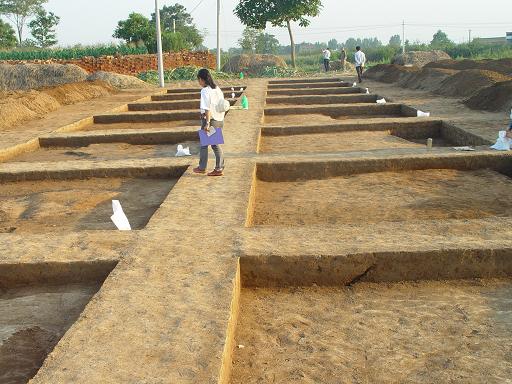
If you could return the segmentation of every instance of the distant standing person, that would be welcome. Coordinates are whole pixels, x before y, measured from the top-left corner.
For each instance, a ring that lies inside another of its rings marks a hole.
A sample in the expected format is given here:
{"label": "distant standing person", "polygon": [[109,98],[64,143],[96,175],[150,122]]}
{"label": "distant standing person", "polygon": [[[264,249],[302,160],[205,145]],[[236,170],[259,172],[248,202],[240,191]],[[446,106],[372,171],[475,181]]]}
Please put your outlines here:
{"label": "distant standing person", "polygon": [[329,48],[327,48],[321,52],[323,52],[323,59],[325,71],[328,72],[330,69],[330,63],[331,53]]}
{"label": "distant standing person", "polygon": [[342,48],[340,54],[340,67],[342,71],[345,71],[346,65],[347,54],[345,48]]}
{"label": "distant standing person", "polygon": [[366,63],[366,57],[360,46],[356,46],[355,60],[355,64],[358,77],[359,81],[359,83],[363,82],[362,77],[364,69],[364,67]]}

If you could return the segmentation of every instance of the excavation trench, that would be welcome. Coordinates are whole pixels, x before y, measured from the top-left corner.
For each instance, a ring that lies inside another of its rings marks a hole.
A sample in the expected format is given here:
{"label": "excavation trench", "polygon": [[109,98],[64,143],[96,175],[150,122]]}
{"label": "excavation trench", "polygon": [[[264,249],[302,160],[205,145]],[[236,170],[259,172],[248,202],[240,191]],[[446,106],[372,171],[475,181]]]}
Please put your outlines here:
{"label": "excavation trench", "polygon": [[83,309],[100,288],[107,277],[117,264],[113,262],[63,263],[0,265],[0,382],[11,384],[25,384],[36,374],[45,359],[66,332],[78,318]]}
{"label": "excavation trench", "polygon": [[[133,230],[143,229],[168,195],[186,168],[137,170],[131,176],[124,176],[117,169],[111,177],[108,172],[97,169],[90,172],[90,177],[87,177],[87,172],[76,172],[84,178],[65,178],[65,173],[56,171],[51,179],[49,173],[25,175],[33,180],[17,181],[4,181],[0,183],[0,232],[33,233],[66,233],[87,230],[117,230],[110,218],[112,211],[112,200],[119,200]],[[131,174],[128,170],[124,174]],[[100,173],[103,177],[97,177]],[[23,174],[17,176],[23,178]]]}

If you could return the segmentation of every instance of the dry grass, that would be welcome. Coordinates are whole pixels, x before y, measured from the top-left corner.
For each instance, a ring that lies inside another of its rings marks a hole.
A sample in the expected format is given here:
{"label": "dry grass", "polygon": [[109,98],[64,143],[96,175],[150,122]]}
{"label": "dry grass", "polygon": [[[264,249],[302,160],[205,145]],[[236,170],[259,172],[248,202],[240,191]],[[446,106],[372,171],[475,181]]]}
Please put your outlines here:
{"label": "dry grass", "polygon": [[8,91],[19,90],[27,90],[78,82],[86,80],[88,73],[83,69],[78,66],[70,64],[65,65],[57,64],[19,64],[15,65],[5,64],[0,64],[0,90]]}

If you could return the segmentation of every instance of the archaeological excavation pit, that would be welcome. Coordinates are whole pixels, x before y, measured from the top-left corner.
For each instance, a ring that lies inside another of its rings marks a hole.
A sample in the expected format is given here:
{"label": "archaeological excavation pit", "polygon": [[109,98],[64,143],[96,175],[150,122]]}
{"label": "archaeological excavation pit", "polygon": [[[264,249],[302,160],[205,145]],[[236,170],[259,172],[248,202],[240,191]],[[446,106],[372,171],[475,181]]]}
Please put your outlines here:
{"label": "archaeological excavation pit", "polygon": [[295,106],[288,105],[276,106],[267,106],[264,111],[264,116],[263,123],[266,125],[292,125],[333,124],[338,121],[378,119],[416,116],[415,112],[400,104],[390,103],[385,104],[369,103],[351,103],[353,104],[323,105],[317,105]]}
{"label": "archaeological excavation pit", "polygon": [[[369,225],[382,222],[400,222],[434,220],[466,220],[512,216],[512,206],[507,197],[512,191],[512,180],[506,175],[488,167],[495,166],[505,172],[509,160],[494,162],[498,158],[482,156],[478,158],[462,157],[451,159],[430,159],[422,161],[396,159],[388,162],[379,159],[358,162],[304,163],[259,164],[255,184],[253,211],[249,216],[249,225],[262,226],[352,225]],[[444,166],[433,166],[444,162]]]}
{"label": "archaeological excavation pit", "polygon": [[260,153],[323,153],[345,151],[366,151],[378,149],[387,149],[408,148],[427,150],[427,140],[432,139],[432,147],[451,147],[455,146],[488,145],[486,141],[478,137],[439,120],[423,120],[416,118],[402,118],[400,119],[383,119],[374,122],[366,121],[355,124],[351,123],[314,125],[266,126],[262,127],[262,135],[259,149]]}
{"label": "archaeological excavation pit", "polygon": [[[98,161],[138,159],[165,158],[174,158],[177,152],[177,144],[149,144],[141,145],[125,143],[104,143],[100,144],[91,144],[83,146],[53,147],[42,147],[33,152],[29,152],[13,158],[9,161],[16,162],[29,162],[33,163],[42,162],[57,162],[81,160]],[[199,141],[184,141],[179,143],[185,148],[189,148],[191,155],[195,155],[199,153]]]}
{"label": "archaeological excavation pit", "polygon": [[84,126],[80,131],[118,131],[122,130],[135,132],[144,129],[144,130],[151,129],[157,130],[168,129],[177,129],[175,130],[191,129],[195,128],[197,130],[200,124],[198,118],[191,118],[187,120],[179,120],[159,121],[147,122],[143,121],[135,122],[121,122],[95,123]]}
{"label": "archaeological excavation pit", "polygon": [[361,88],[357,87],[327,87],[329,88],[316,87],[314,84],[308,87],[303,89],[271,89],[267,90],[267,97],[292,96],[296,96],[303,95],[308,96],[331,95],[342,95],[359,94],[367,92]]}
{"label": "archaeological excavation pit", "polygon": [[116,262],[98,262],[84,263],[77,262],[73,263],[57,263],[0,265],[0,353],[0,382],[8,384],[25,384],[35,375],[48,355],[66,332],[78,318],[87,304],[98,291],[109,274],[115,266]]}
{"label": "archaeological excavation pit", "polygon": [[357,283],[350,286],[329,287],[321,286],[270,288],[262,287],[242,287],[239,318],[235,338],[231,384],[302,382],[312,384],[365,383],[444,383],[453,382],[504,383],[512,376],[512,281],[508,279],[485,279],[383,283]]}
{"label": "archaeological excavation pit", "polygon": [[373,103],[375,103],[380,97],[376,95],[358,93],[360,94],[323,95],[306,95],[302,96],[292,95],[267,97],[266,104],[270,106],[279,105],[316,105],[339,104]]}
{"label": "archaeological excavation pit", "polygon": [[184,167],[176,170],[153,174],[136,176],[93,177],[81,179],[44,179],[8,182],[0,182],[0,232],[30,233],[69,232],[88,230],[117,230],[110,218],[112,211],[112,200],[119,200],[133,230],[143,229],[168,195],[184,171]]}

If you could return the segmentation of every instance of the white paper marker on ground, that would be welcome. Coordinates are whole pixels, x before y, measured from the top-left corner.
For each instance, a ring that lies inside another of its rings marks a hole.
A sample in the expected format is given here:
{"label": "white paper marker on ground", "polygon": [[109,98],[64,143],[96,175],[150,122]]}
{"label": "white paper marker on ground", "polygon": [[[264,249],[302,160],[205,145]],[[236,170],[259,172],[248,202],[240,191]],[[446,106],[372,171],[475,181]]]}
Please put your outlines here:
{"label": "white paper marker on ground", "polygon": [[130,231],[131,229],[128,219],[125,214],[119,201],[117,200],[112,200],[113,215],[111,217],[112,222],[115,224],[118,229],[118,230],[125,231]]}
{"label": "white paper marker on ground", "polygon": [[425,112],[418,110],[417,113],[417,117],[430,117],[430,112]]}
{"label": "white paper marker on ground", "polygon": [[501,151],[507,151],[511,149],[511,140],[506,137],[506,131],[499,131],[499,135],[497,140],[495,144],[489,148]]}
{"label": "white paper marker on ground", "polygon": [[366,88],[366,94],[370,94],[369,88]]}
{"label": "white paper marker on ground", "polygon": [[460,147],[453,147],[454,150],[459,151],[475,151],[475,149],[469,146],[462,146]]}
{"label": "white paper marker on ground", "polygon": [[183,145],[179,144],[177,147],[177,152],[175,156],[176,157],[178,157],[191,156],[190,149],[189,147],[184,148]]}
{"label": "white paper marker on ground", "polygon": [[385,104],[387,103],[385,99],[386,98],[384,98],[376,100],[376,103],[381,104]]}
{"label": "white paper marker on ground", "polygon": [[355,81],[352,86],[354,88],[358,87],[357,86],[357,84]]}

